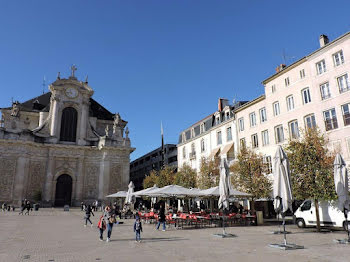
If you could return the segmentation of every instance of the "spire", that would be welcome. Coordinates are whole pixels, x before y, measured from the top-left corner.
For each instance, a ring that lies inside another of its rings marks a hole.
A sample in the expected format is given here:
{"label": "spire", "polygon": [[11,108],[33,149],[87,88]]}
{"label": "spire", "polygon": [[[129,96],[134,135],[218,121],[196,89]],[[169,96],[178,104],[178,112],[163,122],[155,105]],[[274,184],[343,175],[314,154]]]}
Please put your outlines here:
{"label": "spire", "polygon": [[161,122],[161,155],[162,167],[166,166],[165,165],[165,161],[164,163],[165,158],[165,154],[164,141],[164,135],[162,121]]}

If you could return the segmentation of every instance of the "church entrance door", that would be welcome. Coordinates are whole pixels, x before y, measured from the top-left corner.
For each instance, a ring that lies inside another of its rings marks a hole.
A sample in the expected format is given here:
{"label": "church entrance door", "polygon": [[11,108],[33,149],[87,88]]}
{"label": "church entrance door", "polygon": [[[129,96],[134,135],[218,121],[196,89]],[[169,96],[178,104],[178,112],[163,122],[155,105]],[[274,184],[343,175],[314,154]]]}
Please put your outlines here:
{"label": "church entrance door", "polygon": [[55,204],[55,206],[58,206],[71,205],[72,185],[72,179],[69,175],[63,174],[58,177],[56,185]]}

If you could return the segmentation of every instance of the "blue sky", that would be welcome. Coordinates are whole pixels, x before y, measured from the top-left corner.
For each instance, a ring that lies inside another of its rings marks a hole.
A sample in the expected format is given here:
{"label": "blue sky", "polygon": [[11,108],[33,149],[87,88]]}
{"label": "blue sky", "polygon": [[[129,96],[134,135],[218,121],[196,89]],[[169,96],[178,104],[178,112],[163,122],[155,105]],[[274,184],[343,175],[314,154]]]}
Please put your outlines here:
{"label": "blue sky", "polygon": [[130,158],[134,159],[161,145],[159,122],[163,122],[166,143],[177,143],[179,132],[216,110],[218,97],[240,100],[251,100],[263,93],[262,81],[274,73],[275,67],[283,62],[282,55],[285,51],[288,64],[319,48],[318,36],[325,33],[332,40],[350,30],[349,1],[267,1],[256,0],[234,1],[149,0],[129,1],[62,1],[0,1],[0,107],[10,106],[12,97],[21,102],[41,94],[43,77],[46,76],[47,83],[54,81],[59,70],[62,77],[69,75],[70,64],[76,64],[78,68],[76,75],[83,80],[88,73],[90,86],[95,90],[94,98],[112,112],[120,112],[123,119],[128,120],[132,145],[137,148]]}

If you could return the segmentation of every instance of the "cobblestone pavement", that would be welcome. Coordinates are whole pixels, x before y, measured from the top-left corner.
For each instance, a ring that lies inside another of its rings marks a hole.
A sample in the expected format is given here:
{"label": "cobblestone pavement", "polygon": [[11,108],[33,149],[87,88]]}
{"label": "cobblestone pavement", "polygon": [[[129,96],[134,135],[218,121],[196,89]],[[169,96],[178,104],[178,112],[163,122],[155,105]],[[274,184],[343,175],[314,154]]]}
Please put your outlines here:
{"label": "cobblestone pavement", "polygon": [[[343,262],[350,261],[350,245],[338,245],[332,240],[346,237],[344,231],[337,231],[326,233],[315,233],[313,229],[302,230],[290,224],[287,229],[293,233],[286,236],[289,242],[304,245],[306,249],[285,251],[269,248],[268,243],[282,243],[283,236],[269,233],[277,228],[273,226],[245,227],[228,227],[227,232],[236,234],[237,238],[228,238],[224,239],[213,236],[213,234],[222,232],[220,228],[184,230],[176,230],[171,228],[165,232],[155,230],[153,225],[143,224],[142,243],[134,243],[133,220],[124,220],[124,224],[114,226],[110,243],[99,241],[97,227],[83,227],[83,213],[77,210],[66,212],[56,209],[44,209],[34,212],[29,216],[19,216],[17,212],[0,213],[0,261],[8,262],[17,261],[30,262],[53,261],[57,262],[70,261],[140,261],[144,262],[173,261],[255,261],[336,261]],[[91,218],[95,225],[101,212],[97,212],[96,216]]]}

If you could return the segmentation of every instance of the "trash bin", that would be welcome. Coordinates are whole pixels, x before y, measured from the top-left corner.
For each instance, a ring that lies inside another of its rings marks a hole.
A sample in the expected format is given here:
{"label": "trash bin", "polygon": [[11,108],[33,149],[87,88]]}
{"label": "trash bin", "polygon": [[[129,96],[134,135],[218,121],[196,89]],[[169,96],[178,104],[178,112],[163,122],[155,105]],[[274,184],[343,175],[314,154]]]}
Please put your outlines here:
{"label": "trash bin", "polygon": [[69,211],[69,205],[64,205],[64,211]]}
{"label": "trash bin", "polygon": [[38,205],[37,203],[33,205],[35,211],[38,211],[39,209],[39,203]]}
{"label": "trash bin", "polygon": [[261,211],[256,211],[257,221],[257,225],[262,225],[264,222],[263,216],[263,212]]}

